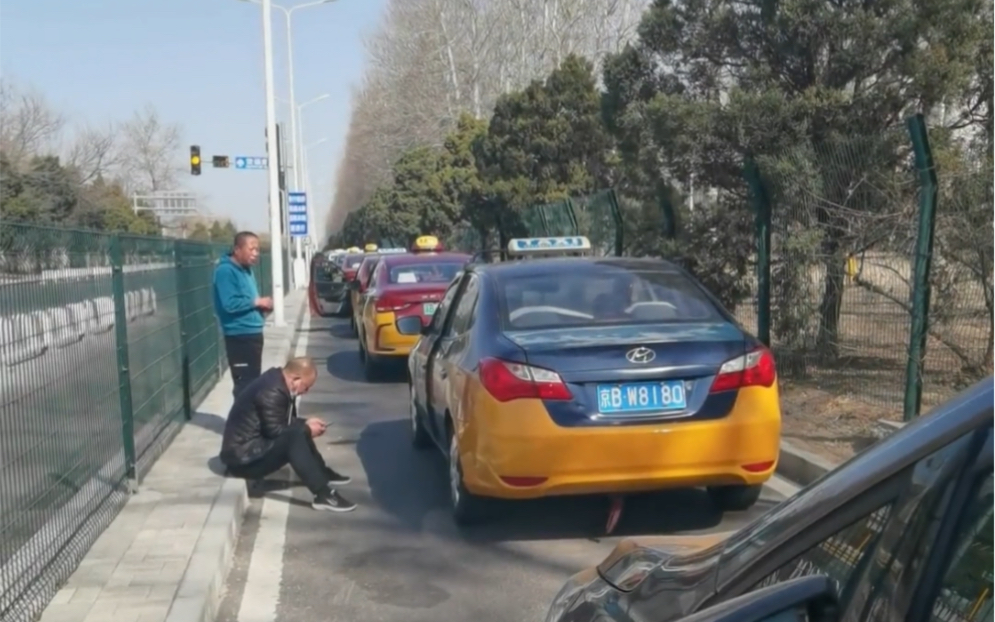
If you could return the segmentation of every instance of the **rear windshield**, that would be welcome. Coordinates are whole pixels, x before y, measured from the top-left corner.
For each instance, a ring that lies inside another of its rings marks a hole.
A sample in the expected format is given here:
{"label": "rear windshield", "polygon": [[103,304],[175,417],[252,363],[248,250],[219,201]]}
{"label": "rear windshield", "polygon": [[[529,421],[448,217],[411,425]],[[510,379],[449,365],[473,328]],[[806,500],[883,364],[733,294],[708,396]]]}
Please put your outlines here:
{"label": "rear windshield", "polygon": [[442,261],[427,263],[416,263],[391,267],[389,271],[389,283],[394,284],[437,283],[447,284],[452,281],[463,267],[465,263],[457,261]]}
{"label": "rear windshield", "polygon": [[516,330],[603,325],[621,325],[668,322],[698,322],[723,321],[723,317],[698,286],[682,274],[664,270],[634,270],[617,266],[573,264],[569,269],[541,274],[502,279],[500,287],[503,291],[503,323],[507,329]]}
{"label": "rear windshield", "polygon": [[358,257],[348,257],[343,261],[343,265],[344,269],[351,270],[357,269],[363,261],[364,257],[360,256]]}

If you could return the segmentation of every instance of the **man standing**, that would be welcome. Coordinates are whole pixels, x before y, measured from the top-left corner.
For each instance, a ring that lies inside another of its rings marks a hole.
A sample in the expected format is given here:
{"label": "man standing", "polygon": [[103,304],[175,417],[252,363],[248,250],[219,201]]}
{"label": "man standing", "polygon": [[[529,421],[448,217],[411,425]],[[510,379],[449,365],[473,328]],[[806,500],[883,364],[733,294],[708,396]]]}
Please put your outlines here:
{"label": "man standing", "polygon": [[222,257],[214,271],[213,286],[214,307],[224,336],[226,351],[234,387],[232,392],[235,396],[261,374],[263,343],[264,314],[272,310],[272,298],[260,297],[252,270],[259,258],[259,237],[252,232],[239,232],[234,239],[232,252]]}
{"label": "man standing", "polygon": [[293,470],[314,496],[312,507],[317,510],[348,512],[355,509],[356,505],[338,494],[333,486],[350,483],[351,478],[338,473],[326,465],[313,439],[326,431],[326,424],[319,418],[300,419],[297,415],[296,398],[306,393],[315,382],[317,371],[312,360],[306,357],[291,358],[283,368],[274,367],[264,373],[238,394],[228,416],[224,430],[220,458],[232,476],[250,479],[261,479],[289,464]]}

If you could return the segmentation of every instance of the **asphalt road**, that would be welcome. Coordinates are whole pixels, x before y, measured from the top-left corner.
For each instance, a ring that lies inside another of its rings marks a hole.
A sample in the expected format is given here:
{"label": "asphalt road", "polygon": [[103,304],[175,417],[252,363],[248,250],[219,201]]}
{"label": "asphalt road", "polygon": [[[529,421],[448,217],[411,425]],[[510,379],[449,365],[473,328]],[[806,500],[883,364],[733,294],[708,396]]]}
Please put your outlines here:
{"label": "asphalt road", "polygon": [[[329,431],[318,445],[331,466],[355,478],[340,491],[361,506],[354,512],[343,515],[311,510],[306,488],[275,486],[252,501],[218,618],[220,622],[310,622],[314,620],[380,622],[515,622],[542,621],[548,604],[569,574],[601,560],[623,536],[642,534],[689,534],[731,531],[747,523],[783,498],[771,489],[751,512],[721,515],[711,507],[703,491],[678,491],[630,499],[615,536],[602,537],[608,506],[603,498],[566,498],[519,503],[497,522],[467,530],[457,529],[449,516],[445,464],[441,452],[413,450],[409,441],[406,385],[401,367],[392,381],[370,384],[364,381],[354,341],[344,320],[311,319],[306,353],[324,364],[315,388],[302,400],[302,416],[320,416],[330,423]],[[274,535],[283,520],[286,530]]]}

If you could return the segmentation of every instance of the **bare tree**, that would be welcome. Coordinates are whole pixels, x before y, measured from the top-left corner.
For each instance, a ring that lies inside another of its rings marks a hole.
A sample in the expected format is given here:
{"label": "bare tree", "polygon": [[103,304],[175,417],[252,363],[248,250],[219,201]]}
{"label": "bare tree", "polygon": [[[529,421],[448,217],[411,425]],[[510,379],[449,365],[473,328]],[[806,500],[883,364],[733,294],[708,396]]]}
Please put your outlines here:
{"label": "bare tree", "polygon": [[122,177],[129,190],[155,191],[168,190],[176,187],[180,168],[178,162],[181,134],[179,125],[164,123],[153,106],[147,105],[128,121],[122,124],[120,130],[122,139],[119,154]]}
{"label": "bare tree", "polygon": [[115,139],[116,131],[113,126],[103,129],[99,129],[89,126],[83,126],[77,130],[70,144],[66,150],[64,161],[66,165],[75,169],[81,183],[86,184],[101,176],[112,175],[120,163],[120,155]]}
{"label": "bare tree", "polygon": [[354,96],[350,128],[338,172],[330,216],[325,221],[330,233],[338,229],[348,213],[360,207],[388,176],[392,165],[406,149],[419,145],[439,145],[460,114],[466,110],[479,117],[488,116],[499,96],[545,76],[565,57],[574,52],[591,58],[598,67],[606,54],[619,50],[632,36],[648,0],[390,0],[378,29],[365,41],[369,65],[363,83]]}
{"label": "bare tree", "polygon": [[16,166],[21,165],[31,155],[50,152],[59,138],[65,126],[65,117],[52,108],[41,94],[31,89],[22,88],[8,80],[0,80],[0,149],[8,160]]}

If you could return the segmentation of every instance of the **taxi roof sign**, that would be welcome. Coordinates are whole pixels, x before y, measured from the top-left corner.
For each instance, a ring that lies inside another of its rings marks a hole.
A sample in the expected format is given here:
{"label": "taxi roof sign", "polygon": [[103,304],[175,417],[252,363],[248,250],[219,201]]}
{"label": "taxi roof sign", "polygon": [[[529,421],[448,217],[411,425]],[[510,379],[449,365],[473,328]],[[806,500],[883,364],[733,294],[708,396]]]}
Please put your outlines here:
{"label": "taxi roof sign", "polygon": [[354,246],[355,247],[350,247],[346,252],[351,254],[360,253],[362,252],[359,248]]}
{"label": "taxi roof sign", "polygon": [[375,252],[378,250],[378,246],[376,244],[372,243],[367,243],[364,248],[365,252]]}
{"label": "taxi roof sign", "polygon": [[508,255],[513,256],[537,256],[541,255],[552,256],[564,254],[583,253],[591,250],[591,244],[587,236],[563,236],[559,237],[515,238],[508,241]]}
{"label": "taxi roof sign", "polygon": [[417,238],[412,245],[412,251],[439,251],[443,249],[439,240],[436,236],[426,235]]}

